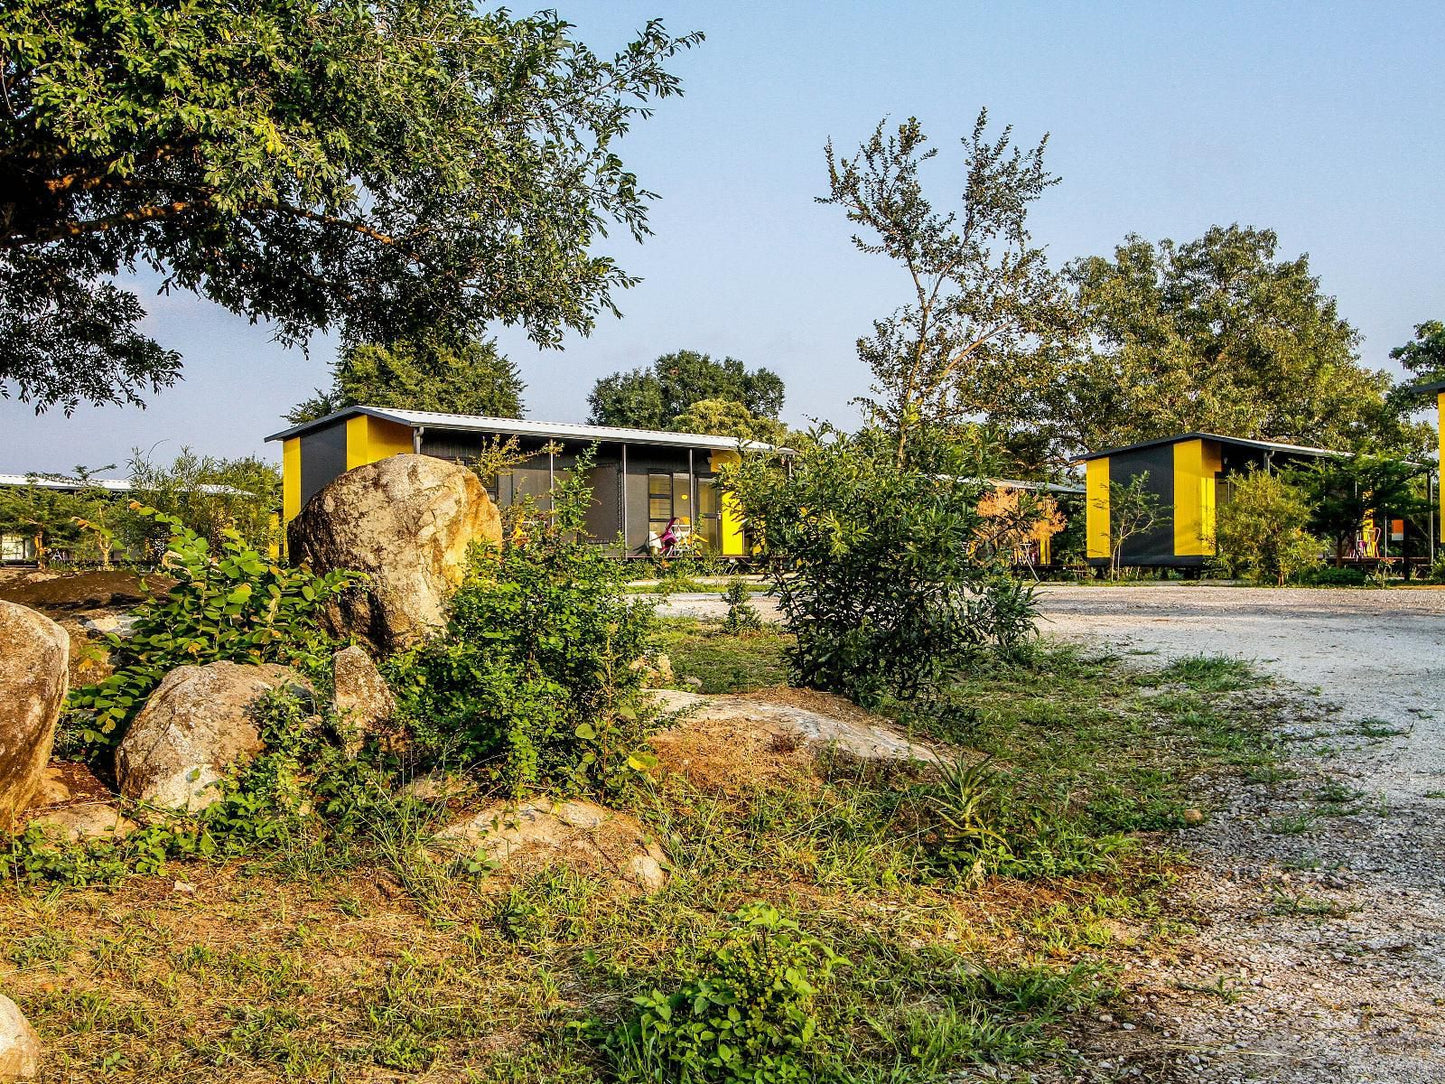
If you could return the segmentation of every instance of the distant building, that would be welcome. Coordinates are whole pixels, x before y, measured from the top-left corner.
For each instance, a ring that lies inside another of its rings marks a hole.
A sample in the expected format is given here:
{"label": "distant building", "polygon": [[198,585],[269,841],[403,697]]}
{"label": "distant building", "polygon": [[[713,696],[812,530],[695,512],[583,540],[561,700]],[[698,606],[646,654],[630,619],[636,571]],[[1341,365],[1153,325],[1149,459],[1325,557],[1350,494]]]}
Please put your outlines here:
{"label": "distant building", "polygon": [[1143,488],[1157,497],[1161,514],[1154,528],[1125,540],[1120,562],[1123,566],[1202,568],[1214,554],[1215,510],[1229,499],[1229,476],[1250,470],[1296,466],[1342,454],[1326,449],[1192,432],[1095,452],[1081,458],[1085,465],[1087,555],[1092,565],[1107,565],[1110,557],[1110,485],[1129,485],[1137,478],[1147,475]]}
{"label": "distant building", "polygon": [[[30,474],[0,474],[0,487],[18,487],[35,486],[41,488],[73,492],[83,489],[101,489],[114,492],[127,492],[131,484],[125,479],[103,479],[93,478],[83,482],[77,479],[56,475]],[[33,538],[28,534],[0,531],[0,563],[27,563],[37,559]]]}
{"label": "distant building", "polygon": [[[358,406],[267,436],[283,445],[283,519],[289,523],[316,492],[345,471],[404,452],[458,460],[474,459],[492,441],[513,439],[530,458],[489,482],[492,496],[502,508],[528,496],[545,503],[555,477],[572,469],[579,455],[596,444],[596,456],[587,476],[594,496],[587,520],[588,533],[601,543],[621,538],[625,555],[643,555],[673,520],[701,544],[701,552],[728,557],[744,557],[751,551],[734,497],[715,484],[721,466],[739,461],[739,440],[719,436]],[[772,445],[743,442],[743,449],[772,450]]]}

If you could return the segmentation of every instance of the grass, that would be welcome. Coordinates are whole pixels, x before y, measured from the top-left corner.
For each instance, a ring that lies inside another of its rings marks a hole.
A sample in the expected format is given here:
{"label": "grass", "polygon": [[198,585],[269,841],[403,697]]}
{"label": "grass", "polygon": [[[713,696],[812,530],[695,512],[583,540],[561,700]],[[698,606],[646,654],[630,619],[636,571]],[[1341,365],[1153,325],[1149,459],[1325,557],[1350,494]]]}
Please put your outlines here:
{"label": "grass", "polygon": [[[131,878],[108,890],[5,891],[0,908],[0,980],[47,1041],[50,1079],[107,1082],[258,1081],[578,1082],[611,1080],[598,1038],[645,991],[671,989],[725,929],[728,914],[747,901],[772,901],[850,962],[821,992],[817,1012],[841,1038],[834,1053],[847,1080],[900,1084],[966,1076],[975,1066],[1008,1077],[1015,1066],[1079,1062],[1086,1016],[1115,1003],[1140,955],[1160,954],[1191,927],[1173,898],[1179,862],[1162,833],[1183,826],[1185,809],[1206,808],[1215,782],[1272,765],[1267,713],[1233,696],[1258,682],[1243,664],[1199,658],[1152,670],[1071,649],[1041,647],[1019,663],[984,659],[929,702],[888,707],[917,736],[992,757],[984,769],[945,788],[931,772],[829,760],[736,786],[705,785],[673,773],[633,796],[631,809],[664,846],[674,866],[669,887],[649,897],[621,898],[609,883],[565,869],[459,878],[417,857],[425,827],[401,815],[369,829],[372,846],[330,850],[292,841],[247,858],[174,864],[161,876]],[[708,622],[667,622],[663,639],[679,681],[692,676],[709,692],[742,691],[785,682],[787,638],[774,629],[735,639]]]}

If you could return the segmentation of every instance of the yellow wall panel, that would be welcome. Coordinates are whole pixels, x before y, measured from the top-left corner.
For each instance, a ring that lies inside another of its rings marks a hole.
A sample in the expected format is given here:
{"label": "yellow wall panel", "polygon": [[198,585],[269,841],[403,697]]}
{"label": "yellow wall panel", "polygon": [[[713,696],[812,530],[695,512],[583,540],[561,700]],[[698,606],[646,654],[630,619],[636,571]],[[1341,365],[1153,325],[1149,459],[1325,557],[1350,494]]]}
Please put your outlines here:
{"label": "yellow wall panel", "polygon": [[1216,476],[1221,468],[1220,449],[1216,443],[1197,439],[1177,443],[1173,446],[1174,496],[1172,515],[1174,530],[1174,551],[1177,556],[1212,556],[1214,551]]}
{"label": "yellow wall panel", "polygon": [[410,427],[365,415],[360,415],[347,420],[347,470],[378,461],[398,453],[409,453],[413,451],[412,434]]}
{"label": "yellow wall panel", "polygon": [[301,475],[301,450],[299,437],[292,437],[283,443],[283,521],[288,522],[300,512]]}
{"label": "yellow wall panel", "polygon": [[[722,490],[719,501],[721,552],[722,556],[747,556],[747,550],[742,511],[735,495],[729,491]],[[741,462],[739,454],[731,451],[713,451],[710,456],[710,468],[714,474],[724,465],[735,466]]]}
{"label": "yellow wall panel", "polygon": [[1086,461],[1086,537],[1088,558],[1110,558],[1110,471],[1108,457]]}

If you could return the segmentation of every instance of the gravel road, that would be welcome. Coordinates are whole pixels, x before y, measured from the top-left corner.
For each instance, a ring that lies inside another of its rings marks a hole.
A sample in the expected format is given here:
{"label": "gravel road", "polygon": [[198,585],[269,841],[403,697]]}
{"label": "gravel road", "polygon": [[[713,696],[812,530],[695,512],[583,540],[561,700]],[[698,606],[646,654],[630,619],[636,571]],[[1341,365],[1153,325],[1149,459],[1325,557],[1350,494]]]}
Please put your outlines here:
{"label": "gravel road", "polygon": [[[1126,1010],[1100,1017],[1101,1032],[1085,1044],[1081,1081],[1270,1081],[1282,1084],[1437,1084],[1445,1081],[1445,590],[1277,590],[1164,584],[1126,587],[1044,586],[1040,591],[1045,634],[1162,660],[1192,654],[1223,654],[1255,661],[1277,684],[1257,693],[1261,712],[1281,720],[1290,777],[1269,786],[1235,786],[1217,796],[1208,825],[1185,838],[1197,861],[1178,889],[1199,917],[1200,931],[1170,957],[1147,960],[1126,976]],[[675,616],[720,617],[726,608],[717,595],[677,595],[659,609]],[[766,619],[776,615],[770,602],[755,600]]]}

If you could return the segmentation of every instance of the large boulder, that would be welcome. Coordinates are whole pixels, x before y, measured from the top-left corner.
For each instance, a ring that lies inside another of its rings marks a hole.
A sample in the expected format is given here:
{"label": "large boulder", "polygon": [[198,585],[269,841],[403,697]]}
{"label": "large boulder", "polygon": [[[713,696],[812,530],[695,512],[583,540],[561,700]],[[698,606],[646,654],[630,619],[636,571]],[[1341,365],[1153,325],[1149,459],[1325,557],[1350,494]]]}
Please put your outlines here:
{"label": "large boulder", "polygon": [[289,551],[294,561],[307,563],[318,573],[349,569],[368,575],[368,587],[331,602],[325,618],[330,631],[339,636],[353,635],[385,654],[411,645],[445,620],[445,598],[462,582],[469,545],[478,541],[501,544],[500,514],[475,475],[460,465],[428,456],[401,454],[342,473],[316,494],[288,527]]}
{"label": "large boulder", "polygon": [[38,1036],[14,1002],[8,997],[0,994],[0,1084],[33,1080],[39,1076],[41,1063],[42,1049]]}
{"label": "large boulder", "polygon": [[50,755],[56,723],[67,692],[70,639],[58,624],[34,610],[9,602],[0,602],[0,830],[11,831],[34,797]]}
{"label": "large boulder", "polygon": [[151,695],[117,749],[116,776],[123,796],[171,809],[191,812],[202,809],[222,797],[216,785],[230,770],[255,756],[264,746],[249,709],[268,690],[290,686],[299,694],[310,692],[296,673],[288,668],[275,664],[249,665],[218,661],[202,666],[182,666],[170,672]]}

